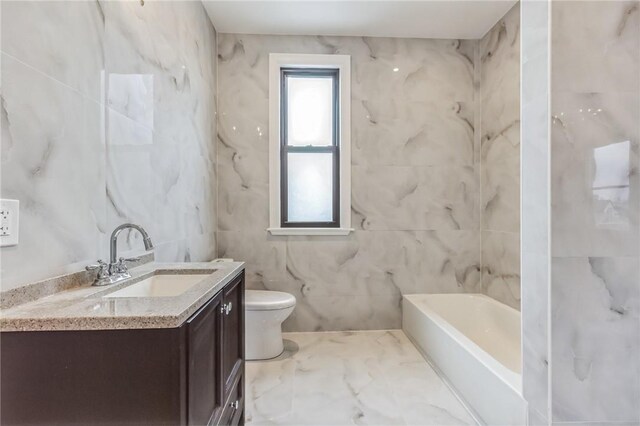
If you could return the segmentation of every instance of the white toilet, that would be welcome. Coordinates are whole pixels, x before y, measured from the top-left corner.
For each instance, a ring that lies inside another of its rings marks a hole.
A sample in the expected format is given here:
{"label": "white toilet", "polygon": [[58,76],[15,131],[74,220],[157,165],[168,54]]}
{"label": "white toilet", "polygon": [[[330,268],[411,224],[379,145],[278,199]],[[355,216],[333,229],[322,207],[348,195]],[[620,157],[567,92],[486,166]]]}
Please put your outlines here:
{"label": "white toilet", "polygon": [[274,358],[281,354],[284,350],[281,327],[282,322],[293,312],[296,302],[295,297],[288,293],[275,291],[245,290],[245,356],[247,360],[260,360]]}

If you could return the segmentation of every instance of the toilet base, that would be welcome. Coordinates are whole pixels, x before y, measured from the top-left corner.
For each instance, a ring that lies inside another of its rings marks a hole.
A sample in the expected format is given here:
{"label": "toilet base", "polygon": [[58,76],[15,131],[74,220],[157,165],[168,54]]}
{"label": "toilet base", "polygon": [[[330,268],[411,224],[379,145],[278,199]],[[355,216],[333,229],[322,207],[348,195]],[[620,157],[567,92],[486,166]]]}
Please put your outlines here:
{"label": "toilet base", "polygon": [[293,307],[284,309],[261,311],[246,311],[245,350],[245,360],[264,360],[274,358],[280,355],[284,350],[281,327],[282,322],[292,313]]}

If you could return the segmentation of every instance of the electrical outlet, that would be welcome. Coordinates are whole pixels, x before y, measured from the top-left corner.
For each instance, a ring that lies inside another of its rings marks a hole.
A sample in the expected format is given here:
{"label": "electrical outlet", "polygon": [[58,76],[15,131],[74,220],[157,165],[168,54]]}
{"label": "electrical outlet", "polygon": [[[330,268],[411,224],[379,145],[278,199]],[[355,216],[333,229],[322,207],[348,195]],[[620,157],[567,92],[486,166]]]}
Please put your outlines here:
{"label": "electrical outlet", "polygon": [[0,247],[13,246],[17,245],[19,240],[18,235],[19,225],[18,227],[19,211],[19,200],[0,199]]}

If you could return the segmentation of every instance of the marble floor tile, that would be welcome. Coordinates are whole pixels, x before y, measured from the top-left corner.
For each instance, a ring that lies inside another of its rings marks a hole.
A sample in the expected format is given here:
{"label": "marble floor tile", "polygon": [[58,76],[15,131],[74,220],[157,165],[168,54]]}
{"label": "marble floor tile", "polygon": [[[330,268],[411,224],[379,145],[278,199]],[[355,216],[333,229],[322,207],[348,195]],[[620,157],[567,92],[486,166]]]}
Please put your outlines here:
{"label": "marble floor tile", "polygon": [[248,424],[257,425],[273,424],[302,425],[308,424],[325,425],[373,424],[384,425],[471,425],[476,424],[469,413],[425,360],[401,330],[377,331],[304,333],[284,333],[285,353],[273,360],[248,362],[246,368],[246,420]]}

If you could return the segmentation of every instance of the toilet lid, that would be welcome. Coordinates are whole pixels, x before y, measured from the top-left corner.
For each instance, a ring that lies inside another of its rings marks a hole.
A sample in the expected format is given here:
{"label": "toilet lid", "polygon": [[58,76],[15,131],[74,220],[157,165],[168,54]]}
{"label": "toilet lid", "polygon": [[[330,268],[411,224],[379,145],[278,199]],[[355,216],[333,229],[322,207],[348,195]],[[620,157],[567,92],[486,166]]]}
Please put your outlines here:
{"label": "toilet lid", "polygon": [[255,290],[245,290],[245,309],[250,311],[255,310],[270,310],[285,309],[294,306],[296,302],[295,296],[285,292]]}

